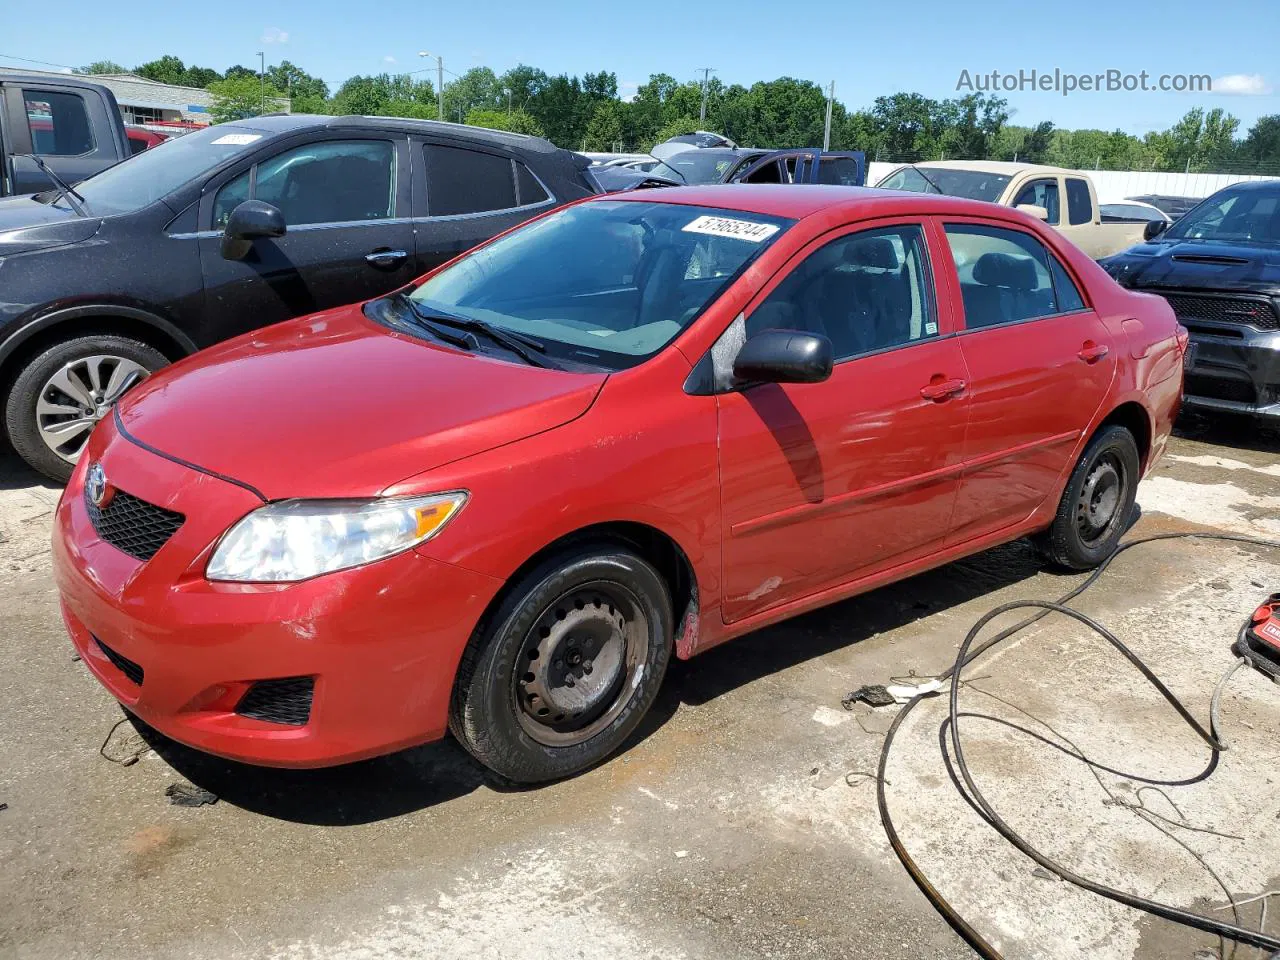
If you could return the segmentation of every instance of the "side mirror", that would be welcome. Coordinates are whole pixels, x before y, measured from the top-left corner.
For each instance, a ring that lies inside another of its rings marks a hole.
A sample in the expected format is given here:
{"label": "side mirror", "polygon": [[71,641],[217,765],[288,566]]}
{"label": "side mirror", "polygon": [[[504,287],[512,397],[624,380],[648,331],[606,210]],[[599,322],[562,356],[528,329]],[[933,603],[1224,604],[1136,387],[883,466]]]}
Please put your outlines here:
{"label": "side mirror", "polygon": [[831,376],[833,367],[833,351],[831,341],[824,336],[789,330],[765,330],[748,339],[741,348],[734,363],[733,371],[735,378],[745,381],[785,383],[812,383],[824,381]]}
{"label": "side mirror", "polygon": [[286,234],[287,228],[282,212],[275,206],[260,200],[245,200],[233,209],[224,229],[220,253],[225,260],[241,260],[248,254],[255,240],[261,238],[279,238]]}
{"label": "side mirror", "polygon": [[1143,234],[1144,240],[1149,241],[1154,239],[1164,233],[1170,224],[1166,221],[1162,220],[1153,220],[1147,222],[1144,227]]}
{"label": "side mirror", "polygon": [[1042,206],[1031,204],[1017,204],[1016,209],[1042,221],[1047,222],[1049,218],[1048,210]]}

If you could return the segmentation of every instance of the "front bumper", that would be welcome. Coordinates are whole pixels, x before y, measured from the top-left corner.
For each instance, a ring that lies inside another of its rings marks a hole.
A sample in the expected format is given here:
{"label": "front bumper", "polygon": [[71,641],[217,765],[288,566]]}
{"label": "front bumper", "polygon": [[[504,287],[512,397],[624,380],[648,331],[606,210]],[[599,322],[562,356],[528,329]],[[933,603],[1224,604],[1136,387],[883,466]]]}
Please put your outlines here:
{"label": "front bumper", "polygon": [[[203,751],[250,763],[297,767],[333,765],[436,739],[445,734],[452,683],[464,646],[501,581],[411,551],[365,566],[287,585],[212,584],[202,576],[207,557],[224,529],[262,503],[246,490],[152,454],[117,436],[107,420],[96,432],[57,509],[53,542],[54,570],[68,632],[86,667],[127,709],[169,737]],[[85,465],[101,461],[112,486],[186,516],[182,526],[151,560],[142,563],[99,538],[90,520],[82,489]],[[309,712],[301,726],[267,721],[235,712],[246,692],[258,681],[309,677],[314,683]]]}
{"label": "front bumper", "polygon": [[1184,403],[1186,407],[1242,414],[1280,422],[1280,331],[1262,332],[1245,328],[1210,334],[1200,330],[1192,330],[1186,367]]}

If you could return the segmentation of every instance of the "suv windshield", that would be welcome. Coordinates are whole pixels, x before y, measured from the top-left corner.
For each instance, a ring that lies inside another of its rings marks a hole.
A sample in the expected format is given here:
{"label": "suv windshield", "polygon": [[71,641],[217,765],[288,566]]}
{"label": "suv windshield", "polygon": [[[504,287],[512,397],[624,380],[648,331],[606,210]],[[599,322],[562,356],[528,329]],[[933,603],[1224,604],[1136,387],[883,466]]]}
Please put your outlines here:
{"label": "suv windshield", "polygon": [[238,126],[216,126],[175,138],[119,163],[76,185],[76,192],[83,196],[90,213],[96,216],[109,216],[134,212],[166,196],[193,179],[211,170],[225,161],[250,149],[269,134],[265,131]]}
{"label": "suv windshield", "polygon": [[795,221],[752,213],[658,202],[603,200],[570,207],[534,222],[478,250],[427,280],[412,295],[422,312],[479,320],[518,334],[526,334],[545,344],[549,356],[608,369],[628,368],[657,353],[699,316],[748,265]]}
{"label": "suv windshield", "polygon": [[881,188],[928,193],[941,193],[947,195],[990,202],[994,202],[1001,196],[1010,180],[1009,176],[989,172],[943,168],[918,165],[896,170],[876,185]]}
{"label": "suv windshield", "polygon": [[1172,239],[1199,239],[1234,242],[1280,242],[1280,190],[1243,189],[1239,190],[1227,190],[1207,200],[1176,222],[1162,236]]}
{"label": "suv windshield", "polygon": [[649,172],[654,175],[665,177],[680,183],[691,185],[721,183],[724,175],[738,159],[738,155],[733,151],[692,148],[675,154],[660,162]]}

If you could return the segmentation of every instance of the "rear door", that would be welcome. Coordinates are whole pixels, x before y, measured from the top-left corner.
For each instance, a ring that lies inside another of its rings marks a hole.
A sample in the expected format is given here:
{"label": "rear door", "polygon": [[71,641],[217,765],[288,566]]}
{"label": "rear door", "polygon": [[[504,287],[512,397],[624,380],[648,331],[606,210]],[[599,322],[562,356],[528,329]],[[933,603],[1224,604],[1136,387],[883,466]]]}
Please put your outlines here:
{"label": "rear door", "polygon": [[947,303],[936,299],[925,225],[914,220],[893,220],[834,231],[808,245],[766,286],[724,336],[726,342],[767,329],[799,329],[831,338],[837,361],[831,379],[819,384],[759,384],[729,390],[718,397],[724,540],[725,619],[731,622],[929,553],[945,540],[956,495],[969,402],[964,365]]}
{"label": "rear door", "polygon": [[[220,338],[304,314],[381,295],[407,283],[416,276],[414,228],[410,208],[410,157],[407,138],[362,131],[357,137],[324,136],[300,142],[293,140],[277,152],[215,178],[202,196],[200,247],[207,310]],[[233,208],[250,197],[268,202],[282,210],[287,226],[287,235],[275,240],[259,239],[244,260],[225,260],[220,253],[222,230]]]}
{"label": "rear door", "polygon": [[942,227],[952,257],[942,267],[963,308],[964,328],[958,339],[968,369],[971,410],[965,453],[966,464],[952,525],[951,542],[965,541],[1021,522],[1054,491],[1086,428],[1107,394],[1116,369],[1117,353],[1108,330],[1087,303],[1065,265],[1034,235],[1015,226],[968,219],[949,219]]}
{"label": "rear door", "polygon": [[414,183],[414,220],[416,232],[415,272],[421,275],[488,239],[556,205],[560,201],[526,163],[515,157],[470,143],[414,137],[411,144],[415,166],[421,173]]}

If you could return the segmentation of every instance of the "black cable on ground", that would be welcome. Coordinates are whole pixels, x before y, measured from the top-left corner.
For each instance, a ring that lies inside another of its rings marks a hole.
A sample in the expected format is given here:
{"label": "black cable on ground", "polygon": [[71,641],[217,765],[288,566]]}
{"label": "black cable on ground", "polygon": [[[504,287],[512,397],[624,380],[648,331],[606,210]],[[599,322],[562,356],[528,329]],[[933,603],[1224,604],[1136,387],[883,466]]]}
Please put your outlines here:
{"label": "black cable on ground", "polygon": [[[1205,770],[1193,780],[1202,780],[1214,773],[1225,745],[1217,734],[1215,715],[1207,731],[1138,656],[1101,624],[1065,605],[1091,588],[1119,555],[1137,546],[1164,540],[1191,539],[1280,548],[1280,541],[1234,534],[1170,533],[1139,538],[1122,544],[1081,583],[1056,601],[1017,601],[999,606],[982,617],[968,633],[952,667],[939,678],[951,681],[948,721],[956,766],[964,781],[969,801],[989,823],[1020,851],[1057,876],[1085,890],[1150,914],[1239,943],[1280,952],[1280,940],[1235,924],[1229,924],[1119,890],[1078,875],[1036,850],[999,816],[976,785],[965,762],[958,724],[960,676],[963,669],[999,644],[1054,612],[1072,617],[1109,641],[1162,695],[1210,749],[1211,756]],[[985,960],[1004,960],[1003,956],[936,889],[910,855],[893,822],[888,805],[886,778],[891,748],[904,721],[927,695],[912,699],[895,718],[887,732],[878,767],[877,801],[882,823],[894,851],[915,884],[961,938]],[[1012,610],[1034,608],[1037,612],[975,646],[978,635],[992,619]],[[1081,753],[1077,758],[1092,765]]]}

